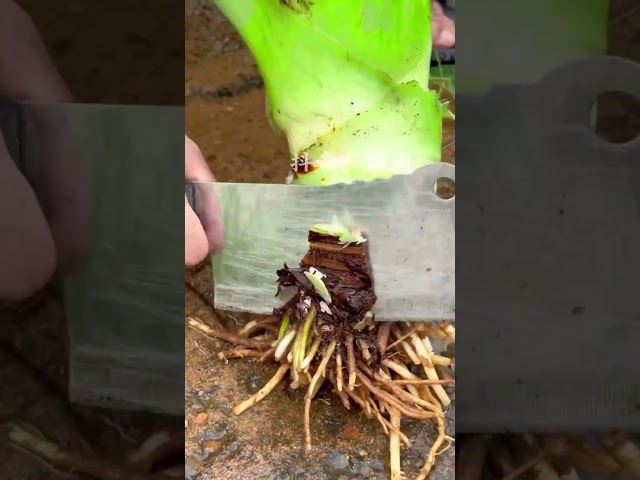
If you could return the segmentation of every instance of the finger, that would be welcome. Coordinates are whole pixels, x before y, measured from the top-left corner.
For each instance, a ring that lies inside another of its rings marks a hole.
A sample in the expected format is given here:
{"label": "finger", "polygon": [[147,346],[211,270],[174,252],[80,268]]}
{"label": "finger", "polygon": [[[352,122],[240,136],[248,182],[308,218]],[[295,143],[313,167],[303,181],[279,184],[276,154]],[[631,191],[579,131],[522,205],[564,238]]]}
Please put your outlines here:
{"label": "finger", "polygon": [[432,2],[431,16],[432,20],[432,44],[433,48],[453,48],[455,45],[455,22],[445,15],[444,11],[440,3],[434,0]]}
{"label": "finger", "polygon": [[185,265],[192,266],[196,265],[203,261],[209,254],[209,244],[203,228],[198,218],[189,205],[185,196]]}
{"label": "finger", "polygon": [[201,151],[195,142],[185,135],[185,179],[191,181],[215,181],[215,177],[208,166]]}
{"label": "finger", "polygon": [[1,134],[0,136],[0,233],[0,299],[14,301],[25,300],[42,288],[50,279],[55,269],[55,260],[56,254],[53,240],[43,213],[40,208],[34,194],[25,178],[20,174],[10,156]]}
{"label": "finger", "polygon": [[[224,235],[221,210],[215,194],[210,187],[197,188],[198,207],[197,216],[200,220],[201,224],[209,245],[209,254],[216,254],[223,246]],[[185,136],[185,179],[190,181],[199,182],[211,182],[215,181],[215,177],[210,170],[200,150],[192,140]]]}
{"label": "finger", "polygon": [[78,266],[82,266],[88,261],[91,245],[91,200],[89,192],[89,180],[86,165],[79,152],[72,143],[71,129],[66,120],[64,113],[55,106],[37,106],[29,109],[26,121],[29,125],[29,133],[27,137],[27,162],[33,168],[33,173],[27,176],[46,216],[56,246],[57,258],[57,267],[60,272],[65,273]]}
{"label": "finger", "polygon": [[[75,264],[85,262],[89,253],[90,238],[88,181],[85,177],[84,164],[79,154],[72,148],[70,129],[65,123],[64,113],[53,107],[41,107],[33,106],[26,114],[28,125],[25,143],[27,147],[28,179],[39,201],[49,224],[56,247],[58,269],[65,271]],[[14,1],[0,1],[0,94],[7,97],[28,100],[34,103],[71,102],[71,96],[29,16]]]}

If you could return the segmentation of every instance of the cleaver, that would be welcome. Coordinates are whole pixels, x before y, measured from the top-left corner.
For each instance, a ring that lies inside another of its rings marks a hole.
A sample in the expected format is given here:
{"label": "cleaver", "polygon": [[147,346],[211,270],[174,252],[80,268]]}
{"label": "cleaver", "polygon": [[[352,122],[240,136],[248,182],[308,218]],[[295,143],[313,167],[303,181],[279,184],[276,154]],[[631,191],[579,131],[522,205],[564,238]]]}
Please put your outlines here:
{"label": "cleaver", "polygon": [[[65,316],[68,336],[69,397],[72,402],[106,407],[156,411],[176,415],[184,414],[184,212],[183,208],[184,108],[180,106],[118,105],[59,103],[3,102],[0,98],[0,130],[7,152],[0,151],[1,167],[8,168],[7,155],[38,192],[41,208],[48,217],[52,234],[58,233],[57,249],[64,296],[63,308],[45,308],[43,315]],[[65,251],[86,252],[72,269],[63,269]],[[51,214],[64,211],[65,215]]]}
{"label": "cleaver", "polygon": [[437,180],[443,178],[455,180],[455,166],[444,163],[425,165],[411,175],[397,175],[388,179],[327,186],[279,185],[208,182],[186,184],[187,196],[198,215],[205,215],[206,204],[216,197],[221,207],[225,233],[225,247],[213,260],[215,282],[214,299],[216,308],[269,315],[282,302],[275,297],[277,278],[275,272],[285,264],[295,266],[308,250],[307,235],[311,225],[336,221],[349,228],[359,228],[366,239],[377,299],[374,312],[377,321],[422,321],[455,320],[455,198],[443,199],[435,195],[434,188]]}

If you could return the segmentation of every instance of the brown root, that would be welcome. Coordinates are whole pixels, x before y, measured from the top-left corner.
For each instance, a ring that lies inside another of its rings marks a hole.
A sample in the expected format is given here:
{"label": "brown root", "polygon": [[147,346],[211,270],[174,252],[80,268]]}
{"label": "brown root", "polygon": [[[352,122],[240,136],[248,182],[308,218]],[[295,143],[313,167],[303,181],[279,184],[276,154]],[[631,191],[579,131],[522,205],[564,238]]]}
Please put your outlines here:
{"label": "brown root", "polygon": [[381,354],[384,354],[386,351],[389,337],[391,330],[391,323],[384,323],[378,327],[378,331],[377,338],[377,342],[380,348]]}
{"label": "brown root", "polygon": [[9,432],[9,440],[11,444],[22,451],[28,452],[45,462],[51,468],[64,472],[72,472],[82,474],[100,480],[159,480],[167,477],[160,474],[154,474],[138,473],[127,468],[117,467],[97,459],[88,458],[84,455],[77,455],[71,452],[64,450],[56,444],[40,436],[30,432],[17,425],[11,425]]}
{"label": "brown root", "polygon": [[234,344],[257,349],[268,347],[270,346],[270,342],[266,341],[259,341],[243,338],[226,330],[221,330],[205,324],[199,319],[195,317],[188,317],[188,324],[190,327],[211,338],[219,338]]}
{"label": "brown root", "polygon": [[381,400],[396,408],[404,414],[413,418],[426,420],[438,417],[438,414],[433,412],[427,412],[404,404],[392,395],[374,386],[364,374],[360,370],[356,370],[358,379],[366,389],[376,395]]}
{"label": "brown root", "polygon": [[307,393],[305,396],[305,417],[304,421],[305,425],[306,441],[305,449],[308,454],[311,450],[310,416],[311,399],[312,400],[319,388],[319,384],[317,388],[315,387],[319,382],[320,378],[324,376],[325,374],[326,367],[331,357],[336,346],[336,340],[332,340],[324,353],[320,364],[310,383]]}
{"label": "brown root", "polygon": [[438,451],[442,445],[445,439],[445,432],[444,421],[442,417],[437,417],[438,427],[438,436],[435,441],[430,450],[425,464],[421,470],[419,475],[416,480],[425,480],[430,472],[435,462]]}
{"label": "brown root", "polygon": [[226,360],[238,358],[261,358],[264,353],[258,350],[243,348],[245,349],[239,348],[241,349],[235,349],[218,353],[217,357],[221,360]]}

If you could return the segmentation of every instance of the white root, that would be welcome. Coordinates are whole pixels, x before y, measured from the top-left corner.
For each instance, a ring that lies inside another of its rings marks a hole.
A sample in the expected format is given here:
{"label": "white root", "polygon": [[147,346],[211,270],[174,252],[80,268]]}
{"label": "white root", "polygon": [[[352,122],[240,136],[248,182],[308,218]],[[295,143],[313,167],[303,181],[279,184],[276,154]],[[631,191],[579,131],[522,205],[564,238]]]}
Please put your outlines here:
{"label": "white root", "polygon": [[343,386],[343,376],[342,367],[343,369],[342,361],[342,357],[340,353],[338,353],[336,357],[336,377],[337,387],[338,391],[342,392]]}
{"label": "white root", "polygon": [[352,338],[349,338],[346,343],[347,359],[347,365],[349,374],[348,387],[350,391],[354,390],[356,379],[356,363],[354,347]]}
{"label": "white root", "polygon": [[281,381],[286,373],[290,368],[289,364],[285,364],[280,366],[276,373],[262,389],[260,389],[257,393],[247,400],[236,406],[233,410],[234,415],[239,415],[256,404],[267,396]]}
{"label": "white root", "polygon": [[[415,333],[411,335],[411,340],[416,350],[428,379],[433,380],[438,380],[439,377],[430,358],[433,352],[430,342],[428,343],[428,347],[426,347],[422,340]],[[445,408],[450,405],[451,401],[448,395],[442,386],[443,385],[430,385],[442,404]],[[427,337],[424,338],[428,341]]]}
{"label": "white root", "polygon": [[303,360],[301,364],[301,368],[305,373],[308,372],[309,367],[319,348],[321,343],[321,337],[317,337],[313,343],[307,355]]}
{"label": "white root", "polygon": [[10,444],[18,449],[29,453],[42,460],[52,469],[76,473],[100,480],[149,480],[153,477],[148,474],[134,472],[128,469],[116,467],[96,459],[87,458],[83,455],[76,455],[71,452],[64,450],[56,444],[40,436],[30,432],[16,425],[11,425],[8,436]]}
{"label": "white root", "polygon": [[275,358],[278,362],[280,360],[286,351],[296,334],[296,330],[294,329],[287,332],[278,345],[275,352]]}
{"label": "white root", "polygon": [[443,330],[448,337],[452,340],[455,341],[455,328],[451,323],[447,323],[443,328]]}
{"label": "white root", "polygon": [[254,321],[249,321],[238,333],[238,335],[244,336],[245,335],[256,325],[257,325],[258,322]]}
{"label": "white root", "polygon": [[415,365],[421,365],[421,361],[416,353],[406,341],[399,342],[411,360]]}
{"label": "white root", "polygon": [[356,341],[364,359],[368,361],[371,357],[371,354],[370,354],[367,343],[364,340],[358,339]]}
{"label": "white root", "polygon": [[432,468],[435,463],[436,457],[446,437],[445,432],[444,421],[441,417],[437,417],[438,427],[438,436],[431,448],[429,452],[428,457],[424,466],[421,470],[416,480],[426,480],[426,479]]}
{"label": "white root", "polygon": [[386,407],[390,414],[391,424],[394,428],[390,433],[389,438],[390,462],[391,480],[404,480],[404,475],[401,469],[400,456],[400,437],[396,432],[400,430],[401,424],[401,414],[397,409],[389,405]]}

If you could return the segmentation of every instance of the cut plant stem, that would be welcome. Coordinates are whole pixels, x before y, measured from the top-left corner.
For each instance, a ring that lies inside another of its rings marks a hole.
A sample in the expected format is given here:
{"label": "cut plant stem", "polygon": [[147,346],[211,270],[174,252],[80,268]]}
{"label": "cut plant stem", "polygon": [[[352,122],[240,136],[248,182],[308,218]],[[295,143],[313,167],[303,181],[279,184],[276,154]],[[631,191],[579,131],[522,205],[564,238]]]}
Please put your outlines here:
{"label": "cut plant stem", "polygon": [[275,374],[264,387],[257,392],[257,393],[247,400],[236,406],[233,410],[234,415],[239,415],[256,404],[267,396],[278,384],[283,378],[286,373],[290,368],[290,366],[286,364],[280,366]]}

